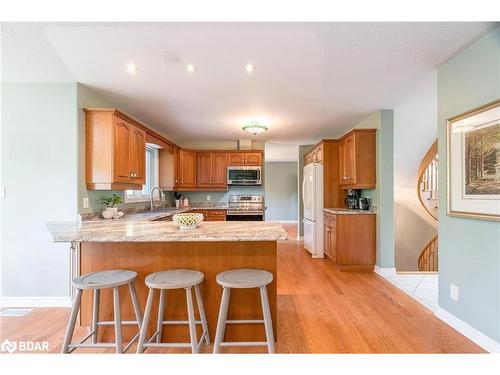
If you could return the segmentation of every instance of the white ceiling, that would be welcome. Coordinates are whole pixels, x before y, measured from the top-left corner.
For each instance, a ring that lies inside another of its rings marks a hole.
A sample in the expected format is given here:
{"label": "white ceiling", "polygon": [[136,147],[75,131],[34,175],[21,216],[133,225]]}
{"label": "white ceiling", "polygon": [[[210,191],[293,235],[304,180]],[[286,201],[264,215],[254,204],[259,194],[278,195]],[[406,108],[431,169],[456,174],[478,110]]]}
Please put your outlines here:
{"label": "white ceiling", "polygon": [[[248,119],[259,119],[269,122],[270,131],[253,139],[289,143],[310,143],[323,137],[338,135],[371,112],[383,108],[393,108],[401,96],[412,88],[421,76],[445,62],[458,51],[479,38],[495,25],[491,23],[208,23],[183,23],[151,24],[41,25],[41,40],[36,48],[28,52],[29,43],[37,44],[29,25],[25,34],[20,24],[16,25],[20,41],[11,38],[3,59],[7,66],[2,69],[4,79],[11,80],[39,75],[38,71],[27,73],[22,70],[27,68],[15,61],[39,61],[50,67],[61,63],[62,79],[73,79],[92,87],[109,97],[118,107],[158,129],[175,141],[192,139],[215,140],[236,140],[244,136],[240,128]],[[187,73],[183,63],[167,63],[162,56],[165,51],[174,52],[183,62],[195,64],[197,71],[193,74]],[[135,63],[139,69],[136,75],[127,74],[126,63]],[[255,64],[255,72],[250,75],[243,70],[246,63]],[[49,56],[55,64],[47,63]],[[51,76],[41,74],[40,79]]]}

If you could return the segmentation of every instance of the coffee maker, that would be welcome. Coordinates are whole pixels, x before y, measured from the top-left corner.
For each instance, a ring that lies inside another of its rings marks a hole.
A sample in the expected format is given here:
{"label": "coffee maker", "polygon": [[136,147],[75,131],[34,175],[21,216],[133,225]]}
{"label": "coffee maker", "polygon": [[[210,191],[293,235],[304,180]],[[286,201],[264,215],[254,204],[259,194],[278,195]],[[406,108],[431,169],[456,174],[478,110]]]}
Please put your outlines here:
{"label": "coffee maker", "polygon": [[359,207],[360,190],[354,189],[347,189],[346,194],[345,203],[348,209],[358,209]]}

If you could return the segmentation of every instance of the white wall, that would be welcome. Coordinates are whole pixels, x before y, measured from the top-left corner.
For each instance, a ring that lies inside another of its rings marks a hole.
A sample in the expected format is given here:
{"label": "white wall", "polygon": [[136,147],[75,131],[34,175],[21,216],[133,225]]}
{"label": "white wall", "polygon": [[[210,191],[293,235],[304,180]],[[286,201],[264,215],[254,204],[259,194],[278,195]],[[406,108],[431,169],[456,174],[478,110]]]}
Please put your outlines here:
{"label": "white wall", "polygon": [[69,259],[70,253],[68,244],[54,244],[52,239],[45,225],[45,221],[77,220],[77,95],[76,83],[32,83],[10,82],[2,84],[2,95],[1,180],[6,189],[6,197],[1,200],[1,295],[4,305],[11,297],[69,297]]}
{"label": "white wall", "polygon": [[437,137],[437,71],[431,71],[420,79],[394,109],[394,141],[395,189],[394,193],[395,205],[395,240],[396,266],[398,270],[409,271],[418,269],[418,256],[425,245],[437,232],[437,223],[424,209],[418,200],[416,188],[416,180],[419,166],[424,156]]}

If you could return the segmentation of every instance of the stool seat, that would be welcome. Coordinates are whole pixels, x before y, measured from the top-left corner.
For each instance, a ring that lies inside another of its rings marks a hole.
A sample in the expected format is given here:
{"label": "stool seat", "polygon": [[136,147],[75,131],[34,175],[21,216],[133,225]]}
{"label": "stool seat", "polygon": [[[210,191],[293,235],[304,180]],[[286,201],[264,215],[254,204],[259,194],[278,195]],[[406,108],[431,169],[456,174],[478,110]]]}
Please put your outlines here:
{"label": "stool seat", "polygon": [[176,269],[172,270],[162,271],[148,275],[145,280],[145,283],[148,287],[156,289],[173,289],[188,288],[200,284],[204,279],[204,274],[198,271],[186,269]]}
{"label": "stool seat", "polygon": [[128,284],[136,280],[137,274],[136,272],[128,270],[107,270],[105,271],[101,271],[89,273],[78,277],[73,280],[73,284],[75,288],[82,289],[97,289],[112,288]]}
{"label": "stool seat", "polygon": [[272,273],[263,270],[253,269],[236,269],[234,270],[230,270],[219,273],[216,278],[217,283],[224,287],[233,288],[255,288],[265,286],[269,284],[273,281],[273,277]]}

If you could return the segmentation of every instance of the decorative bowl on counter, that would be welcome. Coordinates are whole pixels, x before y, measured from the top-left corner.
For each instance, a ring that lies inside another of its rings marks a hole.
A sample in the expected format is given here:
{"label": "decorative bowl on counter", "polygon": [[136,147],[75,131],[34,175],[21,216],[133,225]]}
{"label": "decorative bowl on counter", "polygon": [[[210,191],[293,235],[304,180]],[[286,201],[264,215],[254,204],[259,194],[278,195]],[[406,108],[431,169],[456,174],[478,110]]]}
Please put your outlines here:
{"label": "decorative bowl on counter", "polygon": [[179,213],[181,214],[177,214],[173,215],[173,221],[176,225],[180,226],[181,229],[187,229],[196,228],[203,220],[203,214],[199,213]]}

